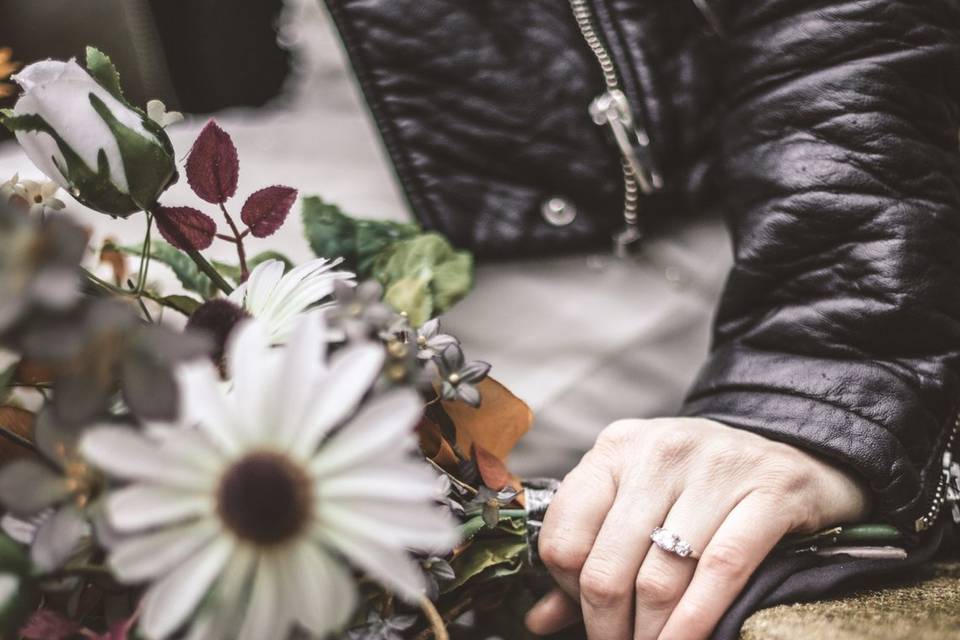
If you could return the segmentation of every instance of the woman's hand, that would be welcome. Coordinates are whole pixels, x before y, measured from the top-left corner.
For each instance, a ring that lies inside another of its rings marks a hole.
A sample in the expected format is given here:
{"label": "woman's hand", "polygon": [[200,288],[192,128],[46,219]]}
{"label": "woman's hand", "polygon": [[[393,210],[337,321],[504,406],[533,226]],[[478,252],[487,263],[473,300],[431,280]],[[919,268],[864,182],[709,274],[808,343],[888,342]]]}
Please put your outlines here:
{"label": "woman's hand", "polygon": [[[537,634],[552,633],[582,617],[590,640],[706,638],[759,564],[785,533],[811,532],[833,524],[858,520],[868,513],[867,492],[847,473],[794,447],[702,418],[620,420],[606,428],[578,466],[565,478],[546,515],[539,542],[540,555],[560,586],[529,611],[526,624]],[[700,558],[682,558],[652,545],[649,534],[659,525],[677,534],[691,545]]]}

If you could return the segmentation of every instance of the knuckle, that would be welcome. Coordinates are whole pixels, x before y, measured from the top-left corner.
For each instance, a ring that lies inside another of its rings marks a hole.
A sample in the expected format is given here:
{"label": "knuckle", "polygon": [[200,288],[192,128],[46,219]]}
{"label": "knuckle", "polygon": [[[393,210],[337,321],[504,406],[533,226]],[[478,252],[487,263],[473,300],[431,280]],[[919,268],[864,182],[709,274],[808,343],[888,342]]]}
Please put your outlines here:
{"label": "knuckle", "polygon": [[675,628],[692,630],[702,628],[710,619],[711,615],[716,615],[710,609],[699,602],[691,601],[688,597],[684,597],[680,601],[671,614],[671,623]]}
{"label": "knuckle", "polygon": [[617,581],[611,567],[602,562],[587,562],[580,576],[579,583],[582,598],[591,606],[603,609],[612,607],[630,597],[630,583],[624,585]]}
{"label": "knuckle", "polygon": [[579,572],[585,561],[589,552],[587,547],[561,535],[547,535],[541,534],[538,544],[538,551],[541,559],[548,568],[563,573],[575,573]]}
{"label": "knuckle", "polygon": [[655,610],[660,610],[672,607],[682,595],[682,585],[677,581],[662,573],[649,571],[640,573],[635,584],[636,599],[639,606]]}
{"label": "knuckle", "polygon": [[729,582],[738,582],[747,578],[750,570],[749,558],[744,550],[747,546],[736,543],[725,542],[727,543],[715,543],[706,549],[699,561],[699,568],[711,575]]}
{"label": "knuckle", "polygon": [[652,452],[655,463],[666,468],[687,461],[698,445],[698,441],[693,433],[679,429],[667,429],[660,432],[654,439]]}

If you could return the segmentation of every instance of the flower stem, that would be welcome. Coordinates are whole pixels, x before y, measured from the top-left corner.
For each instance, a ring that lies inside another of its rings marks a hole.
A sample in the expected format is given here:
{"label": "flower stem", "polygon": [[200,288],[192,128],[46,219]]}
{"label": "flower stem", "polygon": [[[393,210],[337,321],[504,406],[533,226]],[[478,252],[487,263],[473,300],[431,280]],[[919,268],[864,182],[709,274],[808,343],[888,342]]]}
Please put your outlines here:
{"label": "flower stem", "polygon": [[433,603],[424,595],[420,601],[420,606],[430,625],[433,635],[436,640],[449,640],[449,636],[446,629],[445,624],[442,618]]}
{"label": "flower stem", "polygon": [[151,235],[154,218],[150,212],[146,210],[145,214],[147,218],[147,225],[141,253],[140,263],[135,291],[138,297],[142,294],[145,285],[151,257]]}
{"label": "flower stem", "polygon": [[249,274],[246,260],[245,247],[243,241],[246,231],[242,235],[233,219],[227,211],[224,204],[220,202],[220,209],[224,216],[234,235],[233,241],[237,248],[239,264],[241,272],[241,282],[245,282]]}

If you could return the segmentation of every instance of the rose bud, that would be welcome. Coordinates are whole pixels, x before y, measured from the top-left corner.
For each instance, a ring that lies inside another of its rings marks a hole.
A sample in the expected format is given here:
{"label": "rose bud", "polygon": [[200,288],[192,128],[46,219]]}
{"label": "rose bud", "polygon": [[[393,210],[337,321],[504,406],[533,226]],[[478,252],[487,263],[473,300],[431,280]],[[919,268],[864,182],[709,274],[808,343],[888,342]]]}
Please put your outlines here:
{"label": "rose bud", "polygon": [[13,109],[0,112],[0,121],[15,134],[24,151],[38,168],[87,207],[114,216],[126,216],[155,206],[158,198],[177,178],[173,148],[163,128],[125,100],[120,89],[117,72],[108,58],[96,49],[87,48],[87,70],[72,59],[68,62],[49,60],[29,65],[13,78],[24,90]]}

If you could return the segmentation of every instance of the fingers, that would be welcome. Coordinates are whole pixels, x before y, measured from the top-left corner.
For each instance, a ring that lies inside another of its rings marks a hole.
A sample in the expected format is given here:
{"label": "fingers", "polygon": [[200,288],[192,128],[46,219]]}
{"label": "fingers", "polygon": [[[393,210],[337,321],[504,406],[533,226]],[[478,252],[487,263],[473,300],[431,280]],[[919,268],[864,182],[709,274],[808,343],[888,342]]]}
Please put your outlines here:
{"label": "fingers", "polygon": [[[635,613],[632,621],[636,640],[658,637],[671,612],[680,600],[692,579],[697,563],[693,557],[683,558],[675,554],[652,545],[645,557],[635,578]],[[714,491],[704,491],[700,488],[689,488],[682,493],[665,518],[662,526],[691,546],[695,554],[701,554],[741,496],[718,494]]]}
{"label": "fingers", "polygon": [[585,626],[591,640],[619,640],[630,637],[633,624],[634,586],[638,571],[651,544],[649,535],[653,528],[661,524],[676,495],[670,481],[667,486],[653,487],[646,483],[634,486],[623,484],[603,524],[584,565],[579,579],[580,601]]}
{"label": "fingers", "polygon": [[778,503],[766,494],[755,492],[745,497],[730,513],[705,548],[698,562],[691,582],[670,615],[659,637],[666,639],[695,639],[706,638],[735,599],[753,572],[777,543],[791,528],[791,520]]}
{"label": "fingers", "polygon": [[578,466],[567,475],[547,511],[539,538],[539,555],[560,587],[576,600],[579,596],[578,583],[581,569],[589,554],[606,515],[612,506],[617,490],[615,479],[596,451],[590,451]]}
{"label": "fingers", "polygon": [[580,619],[580,606],[574,600],[560,589],[554,589],[540,600],[527,614],[525,621],[526,625],[531,632],[538,635],[547,635],[555,633],[574,623]]}

